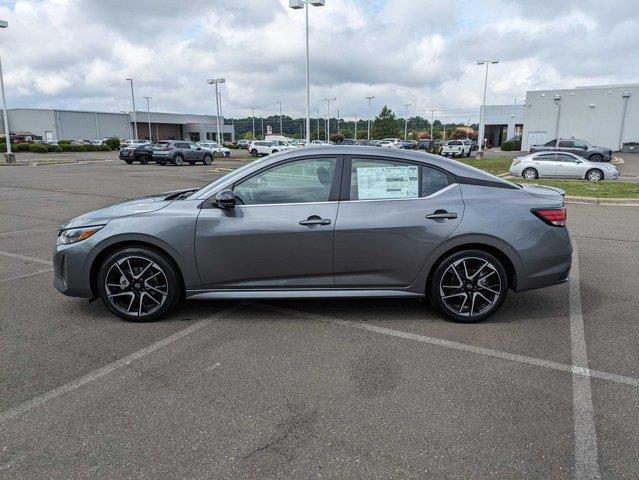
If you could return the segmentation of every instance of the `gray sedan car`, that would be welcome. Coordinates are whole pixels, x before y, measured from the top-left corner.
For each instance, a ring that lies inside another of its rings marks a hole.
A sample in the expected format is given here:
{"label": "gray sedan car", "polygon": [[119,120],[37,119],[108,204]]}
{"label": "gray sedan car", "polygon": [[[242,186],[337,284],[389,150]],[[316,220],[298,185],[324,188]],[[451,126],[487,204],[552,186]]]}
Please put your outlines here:
{"label": "gray sedan car", "polygon": [[201,188],[160,194],[118,203],[75,218],[61,228],[54,254],[54,286],[65,295],[101,299],[112,312],[126,320],[143,321],[161,317],[183,299],[310,298],[390,297],[427,298],[449,319],[464,322],[480,321],[497,311],[505,300],[508,290],[523,291],[566,282],[571,264],[571,244],[565,224],[566,215],[562,190],[539,186],[519,186],[460,163],[437,156],[405,150],[347,146],[319,147],[311,149],[296,149],[269,156],[246,165]]}
{"label": "gray sedan car", "polygon": [[583,179],[592,181],[609,180],[615,180],[619,178],[620,172],[614,165],[597,162],[592,162],[572,153],[564,152],[539,152],[513,159],[509,172],[512,176],[519,176],[529,180],[540,178],[568,178]]}

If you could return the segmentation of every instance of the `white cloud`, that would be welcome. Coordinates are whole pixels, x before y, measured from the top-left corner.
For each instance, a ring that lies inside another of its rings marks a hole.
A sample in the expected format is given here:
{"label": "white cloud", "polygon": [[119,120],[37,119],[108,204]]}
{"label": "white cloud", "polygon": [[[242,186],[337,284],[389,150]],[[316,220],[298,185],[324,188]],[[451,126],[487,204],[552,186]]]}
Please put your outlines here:
{"label": "white cloud", "polygon": [[[192,0],[180,3],[170,0],[21,0],[0,8],[0,17],[9,21],[10,27],[0,33],[9,106],[80,108],[120,111],[130,108],[128,85],[124,78],[134,75],[137,96],[151,95],[153,110],[212,113],[215,104],[207,78],[221,74],[228,79],[223,88],[224,113],[228,116],[247,116],[250,106],[257,106],[264,115],[276,113],[276,101],[282,101],[285,113],[296,116],[304,113],[304,12],[289,9],[287,0]],[[475,65],[476,58],[499,57],[501,63],[491,68],[488,97],[490,103],[510,103],[530,89],[637,81],[639,66],[631,58],[639,46],[638,15],[631,0],[604,2],[592,0],[566,0],[559,11],[554,0],[485,0],[481,2],[418,0],[328,0],[326,7],[310,8],[312,107],[325,108],[320,100],[327,96],[339,97],[335,105],[343,115],[367,115],[366,95],[375,95],[376,110],[385,103],[402,115],[404,103],[411,103],[411,114],[427,115],[426,108],[436,107],[462,118],[476,117],[483,87],[483,70]]]}

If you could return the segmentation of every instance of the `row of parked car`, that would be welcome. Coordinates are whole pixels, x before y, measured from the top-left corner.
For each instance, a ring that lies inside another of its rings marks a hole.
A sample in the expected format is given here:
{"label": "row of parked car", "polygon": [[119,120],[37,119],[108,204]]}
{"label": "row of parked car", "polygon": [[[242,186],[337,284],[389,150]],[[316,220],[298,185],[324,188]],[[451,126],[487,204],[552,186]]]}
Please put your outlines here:
{"label": "row of parked car", "polygon": [[130,164],[137,161],[142,164],[148,164],[151,160],[161,165],[171,164],[180,166],[186,163],[193,165],[198,162],[208,165],[212,165],[214,157],[229,157],[231,154],[231,150],[221,146],[216,142],[209,141],[194,143],[182,140],[169,140],[152,143],[152,142],[140,140],[131,140],[128,145],[122,147],[119,152],[119,158]]}

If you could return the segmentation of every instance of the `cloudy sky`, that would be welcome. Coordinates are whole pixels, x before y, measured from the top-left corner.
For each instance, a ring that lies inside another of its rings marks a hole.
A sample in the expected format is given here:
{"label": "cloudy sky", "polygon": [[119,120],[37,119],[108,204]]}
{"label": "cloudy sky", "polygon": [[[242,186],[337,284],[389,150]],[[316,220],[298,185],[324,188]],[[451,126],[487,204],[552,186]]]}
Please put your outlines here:
{"label": "cloudy sky", "polygon": [[[376,95],[375,107],[385,104],[402,114],[406,103],[411,103],[409,114],[429,115],[426,109],[439,108],[441,119],[477,120],[483,85],[483,70],[474,63],[479,58],[500,58],[500,64],[491,66],[487,103],[521,103],[527,90],[639,81],[639,11],[634,0],[621,1],[581,0],[444,0],[326,0],[326,7],[310,9],[311,59],[311,105],[325,110],[321,99],[334,96],[342,117],[367,116],[366,95]],[[9,21],[9,28],[0,32],[0,46],[5,76],[8,106],[120,111],[132,109],[126,77],[134,76],[138,108],[144,95],[152,96],[152,110],[212,114],[215,104],[207,78],[220,75],[228,79],[222,90],[225,117],[246,117],[254,105],[259,116],[277,113],[276,101],[282,101],[284,112],[293,116],[304,115],[304,11],[289,9],[287,0],[0,0],[0,18]]]}

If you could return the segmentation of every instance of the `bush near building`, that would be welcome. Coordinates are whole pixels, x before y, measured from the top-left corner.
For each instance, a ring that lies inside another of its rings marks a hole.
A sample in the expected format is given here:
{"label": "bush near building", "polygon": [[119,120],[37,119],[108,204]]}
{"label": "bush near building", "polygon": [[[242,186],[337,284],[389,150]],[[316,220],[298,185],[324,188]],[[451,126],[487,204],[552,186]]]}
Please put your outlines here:
{"label": "bush near building", "polygon": [[121,143],[119,138],[115,137],[111,137],[111,138],[106,139],[105,143],[109,148],[111,150],[116,150],[120,147]]}
{"label": "bush near building", "polygon": [[521,149],[521,139],[511,139],[513,140],[509,140],[502,142],[501,149],[503,151],[520,151]]}
{"label": "bush near building", "polygon": [[61,147],[59,145],[49,144],[47,146],[46,144],[47,151],[53,153],[58,153],[63,151]]}
{"label": "bush near building", "polygon": [[60,145],[67,144],[71,144],[71,140],[66,139],[62,139],[57,142],[59,146]]}
{"label": "bush near building", "polygon": [[14,152],[21,152],[30,151],[30,144],[28,143],[19,143],[12,146]]}
{"label": "bush near building", "polygon": [[28,151],[32,152],[33,153],[47,153],[48,149],[46,145],[40,144],[28,144]]}

